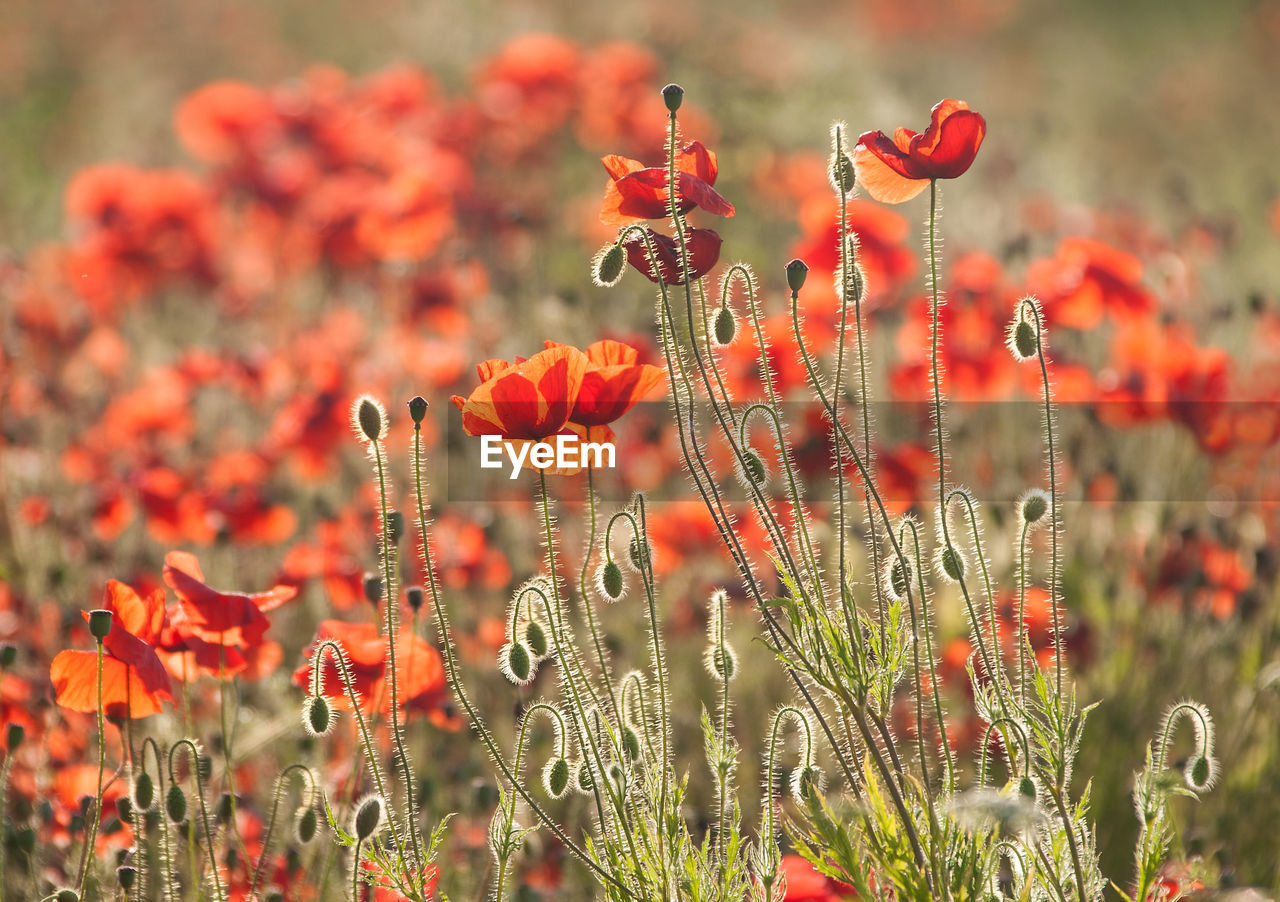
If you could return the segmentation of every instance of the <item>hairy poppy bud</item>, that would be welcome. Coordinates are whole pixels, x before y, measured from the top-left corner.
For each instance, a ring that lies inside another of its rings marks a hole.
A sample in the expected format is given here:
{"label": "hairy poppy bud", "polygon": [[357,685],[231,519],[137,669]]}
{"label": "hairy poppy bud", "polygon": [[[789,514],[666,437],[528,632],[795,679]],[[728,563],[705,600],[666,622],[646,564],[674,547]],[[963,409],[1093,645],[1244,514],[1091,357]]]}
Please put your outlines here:
{"label": "hairy poppy bud", "polygon": [[767,480],[767,470],[759,453],[751,447],[745,447],[738,462],[741,473],[745,480],[754,485],[761,485]]}
{"label": "hairy poppy bud", "polygon": [[546,657],[549,649],[548,637],[541,623],[530,620],[525,627],[525,643],[534,658],[539,659]]}
{"label": "hairy poppy bud", "polygon": [[737,327],[737,322],[733,312],[727,305],[717,309],[713,316],[713,333],[715,344],[722,347],[730,344],[736,335]]}
{"label": "hairy poppy bud", "polygon": [[420,425],[424,418],[429,406],[428,402],[422,396],[416,396],[408,402],[409,411],[414,425]]}
{"label": "hairy poppy bud", "polygon": [[25,738],[25,728],[21,723],[12,722],[7,725],[6,734],[6,748],[11,755],[21,746]]}
{"label": "hairy poppy bud", "polygon": [[65,888],[58,891],[54,897],[55,902],[80,902],[80,896],[74,889]]}
{"label": "hairy poppy bud", "polygon": [[550,798],[557,799],[562,798],[568,788],[571,770],[568,760],[562,757],[557,757],[549,761],[544,769],[543,776],[544,788]]}
{"label": "hairy poppy bud", "polygon": [[110,633],[112,622],[112,612],[108,610],[98,609],[90,612],[89,617],[89,628],[92,636],[100,642]]}
{"label": "hairy poppy bud", "polygon": [[17,652],[16,646],[7,643],[0,645],[0,668],[6,669],[12,666],[16,660]]}
{"label": "hairy poppy bud", "polygon": [[851,192],[855,184],[855,172],[851,159],[842,152],[834,155],[829,174],[833,185],[839,190],[845,193]]}
{"label": "hairy poppy bud", "polygon": [[611,287],[617,284],[620,280],[626,264],[626,251],[620,242],[604,246],[597,254],[592,262],[592,280],[598,287]]}
{"label": "hairy poppy bud", "polygon": [[403,514],[399,511],[392,511],[388,512],[386,527],[387,533],[391,543],[398,546],[404,534],[405,526],[405,522]]}
{"label": "hairy poppy bud", "polygon": [[589,764],[585,760],[578,763],[575,774],[576,778],[576,783],[578,791],[584,794],[589,794],[594,790],[595,784],[595,779]]}
{"label": "hairy poppy bud", "polygon": [[886,563],[884,573],[884,587],[891,598],[895,600],[901,600],[907,596],[912,575],[911,566],[904,558],[890,558]]}
{"label": "hairy poppy bud", "polygon": [[[298,871],[302,867],[301,854],[297,848],[292,847],[287,850],[285,858],[286,872],[291,873]],[[267,894],[269,899],[271,894]]]}
{"label": "hairy poppy bud", "polygon": [[505,677],[514,684],[518,686],[524,686],[531,682],[534,674],[533,661],[528,649],[522,641],[512,640],[503,647],[499,654],[499,668]]}
{"label": "hairy poppy bud", "polygon": [[1203,792],[1209,790],[1216,781],[1217,777],[1216,759],[1202,755],[1196,755],[1190,762],[1184,774],[1188,787],[1197,792]]}
{"label": "hairy poppy bud", "polygon": [[938,566],[941,574],[952,581],[958,582],[962,579],[964,571],[964,560],[958,549],[951,545],[947,545],[938,550]]}
{"label": "hairy poppy bud", "polygon": [[133,866],[124,864],[117,867],[116,872],[117,880],[120,887],[127,893],[131,890],[135,882],[137,874],[137,869]]}
{"label": "hairy poppy bud", "polygon": [[629,724],[625,724],[621,731],[621,741],[623,748],[627,755],[631,760],[635,760],[639,758],[640,754],[640,743],[638,734],[634,727]]}
{"label": "hairy poppy bud", "polygon": [[295,837],[300,844],[308,844],[315,838],[318,828],[318,815],[314,806],[301,806],[295,814]]}
{"label": "hairy poppy bud", "polygon": [[233,870],[238,866],[239,860],[239,850],[234,846],[230,846],[225,852],[223,860],[228,870]]}
{"label": "hairy poppy bud", "polygon": [[231,821],[234,804],[232,794],[228,792],[223,792],[219,797],[218,801],[215,807],[215,817],[218,822],[225,825]]}
{"label": "hairy poppy bud", "polygon": [[419,586],[411,586],[406,591],[406,602],[412,611],[416,613],[420,610],[425,600],[425,596],[423,588]]}
{"label": "hairy poppy bud", "polygon": [[134,805],[140,811],[146,811],[150,809],[154,801],[154,784],[150,775],[143,771],[138,773],[133,783],[131,796]]}
{"label": "hairy poppy bud", "polygon": [[357,807],[354,823],[357,839],[363,841],[375,835],[381,827],[385,810],[385,805],[382,798],[377,795],[369,795]]}
{"label": "hairy poppy bud", "polygon": [[713,677],[722,680],[732,680],[737,670],[736,656],[731,647],[724,645],[713,645],[708,650],[705,662],[708,670]]}
{"label": "hairy poppy bud", "polygon": [[680,109],[683,100],[684,90],[680,85],[672,83],[665,86],[662,90],[663,99],[667,109],[674,114]]}
{"label": "hairy poppy bud", "polygon": [[303,724],[308,733],[315,735],[323,735],[327,734],[333,723],[332,711],[327,699],[322,696],[310,696],[304,701],[303,710]]}
{"label": "hairy poppy bud", "polygon": [[646,566],[651,566],[652,558],[652,550],[649,542],[633,536],[629,546],[629,559],[632,566],[637,572],[642,572]]}
{"label": "hairy poppy bud", "polygon": [[122,822],[126,822],[131,820],[133,807],[130,799],[127,795],[116,798],[115,806],[118,819]]}
{"label": "hairy poppy bud", "polygon": [[1022,797],[1033,800],[1037,797],[1037,789],[1034,780],[1028,775],[1023,775],[1018,782],[1018,792]]}
{"label": "hairy poppy bud", "polygon": [[283,893],[277,889],[272,889],[267,892],[264,897],[264,902],[283,902]]}
{"label": "hairy poppy bud", "polygon": [[175,783],[170,786],[166,796],[165,808],[171,822],[179,824],[185,820],[187,812],[187,797],[179,785]]}
{"label": "hairy poppy bud", "polygon": [[34,828],[30,827],[23,827],[14,834],[15,840],[19,850],[26,854],[30,855],[34,850],[35,846],[36,832]]}
{"label": "hairy poppy bud", "polygon": [[803,767],[796,768],[792,773],[791,782],[791,790],[793,797],[798,803],[804,804],[823,790],[824,777],[823,773],[816,765],[808,765]]}
{"label": "hairy poppy bud", "polygon": [[1021,320],[1014,325],[1011,338],[1010,346],[1016,359],[1020,361],[1031,359],[1037,355],[1038,349],[1038,340],[1033,325],[1027,321]]}
{"label": "hairy poppy bud", "polygon": [[197,766],[197,770],[201,781],[207,783],[211,778],[212,774],[213,762],[212,757],[206,755],[202,755],[198,757]]}
{"label": "hairy poppy bud", "polygon": [[622,571],[618,564],[612,560],[606,560],[599,571],[599,584],[602,594],[611,601],[616,601],[622,597],[625,589]]}
{"label": "hairy poppy bud", "polygon": [[1020,502],[1020,512],[1023,520],[1029,524],[1038,523],[1048,511],[1050,499],[1042,490],[1032,489],[1024,494]]}
{"label": "hairy poppy bud", "polygon": [[363,592],[366,599],[371,604],[376,606],[380,603],[383,597],[383,582],[380,576],[371,572],[366,572],[363,578]]}
{"label": "hairy poppy bud", "polygon": [[788,286],[792,293],[798,293],[803,287],[805,283],[809,269],[806,263],[802,260],[797,258],[790,261],[786,266],[786,276]]}
{"label": "hairy poppy bud", "polygon": [[358,437],[362,437],[369,442],[377,442],[385,437],[387,424],[387,416],[382,404],[370,395],[362,395],[353,403],[352,416],[353,424]]}

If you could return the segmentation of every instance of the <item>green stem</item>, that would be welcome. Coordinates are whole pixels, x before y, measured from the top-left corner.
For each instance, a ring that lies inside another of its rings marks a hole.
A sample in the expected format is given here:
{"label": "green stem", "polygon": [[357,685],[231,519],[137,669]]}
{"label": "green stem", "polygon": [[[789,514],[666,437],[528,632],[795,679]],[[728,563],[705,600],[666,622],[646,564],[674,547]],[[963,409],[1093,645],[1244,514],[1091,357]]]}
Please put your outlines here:
{"label": "green stem", "polygon": [[97,713],[98,747],[99,751],[98,760],[97,793],[81,862],[81,872],[79,882],[79,898],[84,899],[92,860],[96,858],[95,848],[98,824],[101,819],[102,809],[103,782],[105,770],[105,731],[103,703],[103,673],[104,651],[103,641],[98,638],[96,652]]}

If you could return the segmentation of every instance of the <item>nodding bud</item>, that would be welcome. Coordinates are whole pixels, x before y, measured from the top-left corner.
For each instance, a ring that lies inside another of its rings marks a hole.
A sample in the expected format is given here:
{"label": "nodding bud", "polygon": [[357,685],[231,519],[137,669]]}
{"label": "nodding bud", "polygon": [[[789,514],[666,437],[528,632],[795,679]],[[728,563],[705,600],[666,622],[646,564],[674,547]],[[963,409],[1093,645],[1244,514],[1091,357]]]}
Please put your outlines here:
{"label": "nodding bud", "polygon": [[6,643],[0,646],[0,668],[9,668],[15,663],[17,654],[17,649],[14,645]]}
{"label": "nodding bud", "polygon": [[829,176],[836,189],[847,194],[854,189],[855,181],[855,171],[851,159],[841,151],[833,156],[830,169]]}
{"label": "nodding bud", "polygon": [[1029,322],[1020,319],[1014,323],[1009,339],[1009,347],[1015,359],[1019,361],[1025,361],[1036,357],[1039,349],[1039,342],[1033,325]]}
{"label": "nodding bud", "polygon": [[624,271],[626,262],[626,251],[620,242],[604,246],[596,255],[592,262],[592,280],[598,287],[611,287],[617,284],[620,280]]}
{"label": "nodding bud", "polygon": [[954,545],[946,545],[939,550],[937,560],[940,573],[951,581],[958,582],[962,579],[965,568],[964,559],[960,551]]}
{"label": "nodding bud", "polygon": [[1025,493],[1019,503],[1019,507],[1022,518],[1027,524],[1036,524],[1043,519],[1049,508],[1050,500],[1047,494],[1039,489],[1031,489]]}
{"label": "nodding bud", "polygon": [[1197,754],[1192,758],[1187,767],[1184,774],[1188,787],[1194,791],[1201,792],[1209,790],[1216,781],[1217,774],[1216,762],[1214,758]]}
{"label": "nodding bud", "polygon": [[92,636],[100,642],[109,634],[112,626],[112,620],[113,616],[111,610],[100,609],[89,612],[89,628]]}
{"label": "nodding bud", "polygon": [[127,893],[131,890],[136,880],[137,872],[136,868],[131,865],[123,864],[117,867],[116,872],[117,880],[120,887]]}
{"label": "nodding bud", "polygon": [[366,572],[363,578],[363,589],[364,595],[367,601],[376,606],[381,602],[383,595],[383,582],[381,576],[370,572]]}
{"label": "nodding bud", "polygon": [[623,574],[619,565],[614,560],[607,560],[602,565],[598,574],[599,587],[604,597],[611,601],[617,601],[623,596],[625,589]]}
{"label": "nodding bud", "polygon": [[355,833],[358,840],[363,841],[368,839],[375,835],[381,828],[385,811],[385,805],[381,796],[375,795],[370,795],[360,802],[357,807],[354,821]]}
{"label": "nodding bud", "polygon": [[790,261],[786,266],[786,273],[787,283],[789,288],[793,294],[798,293],[803,287],[805,283],[809,269],[808,265],[802,260],[797,258]]}
{"label": "nodding bud", "polygon": [[1033,779],[1028,775],[1023,775],[1018,782],[1018,792],[1023,797],[1032,800],[1036,799],[1037,795],[1037,788]]}
{"label": "nodding bud", "polygon": [[408,402],[408,406],[411,418],[415,426],[420,425],[424,419],[429,406],[428,402],[422,396],[416,396]]}
{"label": "nodding bud", "polygon": [[545,630],[539,622],[531,620],[525,625],[525,643],[533,657],[537,659],[545,658],[548,653],[549,647],[548,638]]}
{"label": "nodding bud", "polygon": [[223,792],[219,797],[218,801],[215,807],[215,818],[221,824],[226,824],[231,821],[234,805],[234,798],[232,794],[228,792]]}
{"label": "nodding bud", "polygon": [[732,309],[727,306],[722,306],[716,310],[713,316],[713,336],[715,344],[722,347],[731,344],[736,334],[737,328],[737,321]]}
{"label": "nodding bud", "polygon": [[133,805],[140,811],[149,811],[155,800],[154,781],[144,770],[137,775],[131,788],[131,797]]}
{"label": "nodding bud", "polygon": [[387,416],[383,405],[376,399],[369,395],[362,395],[354,401],[352,408],[352,421],[358,438],[362,438],[371,443],[377,442],[386,437]]}
{"label": "nodding bud", "polygon": [[300,844],[308,844],[314,839],[318,831],[318,815],[314,806],[301,806],[295,814],[294,827],[295,837]]}
{"label": "nodding bud", "polygon": [[594,791],[595,783],[595,779],[589,764],[585,760],[578,763],[575,772],[575,779],[577,790],[583,794],[589,794]]}
{"label": "nodding bud", "polygon": [[399,511],[393,510],[388,513],[386,525],[386,530],[391,543],[398,546],[404,535],[405,525],[404,515]]}
{"label": "nodding bud", "polygon": [[331,728],[334,720],[332,709],[326,698],[322,696],[310,696],[304,701],[303,710],[303,726],[309,734],[318,736],[327,734]]}
{"label": "nodding bud", "polygon": [[185,820],[187,812],[187,798],[181,787],[175,783],[171,785],[167,793],[165,803],[166,812],[171,822],[179,824]]}
{"label": "nodding bud", "polygon": [[753,448],[745,446],[738,461],[741,473],[745,481],[757,486],[764,484],[767,478],[767,469],[759,453]]}
{"label": "nodding bud", "polygon": [[131,821],[133,811],[133,807],[130,799],[127,795],[116,798],[115,805],[117,817],[122,823]]}
{"label": "nodding bud", "polygon": [[725,681],[731,681],[737,672],[736,654],[730,646],[725,645],[713,645],[708,648],[705,662],[711,677]]}
{"label": "nodding bud", "polygon": [[911,564],[903,558],[891,557],[886,562],[883,581],[885,589],[890,598],[896,601],[907,597],[912,574]]}
{"label": "nodding bud", "polygon": [[76,890],[65,888],[58,891],[54,897],[55,902],[80,902],[80,897]]}
{"label": "nodding bud", "polygon": [[665,86],[662,90],[663,99],[667,109],[671,113],[676,113],[681,107],[684,94],[684,89],[678,84],[672,83]]}
{"label": "nodding bud", "polygon": [[512,640],[504,645],[499,654],[499,669],[508,680],[518,686],[525,686],[531,682],[535,672],[533,661],[528,648],[520,640]]}
{"label": "nodding bud", "polygon": [[628,724],[624,724],[621,733],[621,743],[624,751],[630,760],[635,760],[639,758],[640,752],[640,743],[638,733],[632,725]]}
{"label": "nodding bud", "polygon": [[411,610],[416,614],[421,608],[425,599],[424,589],[419,586],[411,586],[406,591],[406,602]]}
{"label": "nodding bud", "polygon": [[[264,897],[264,902],[283,902],[283,892],[277,889],[272,889],[267,892]],[[293,852],[297,850],[289,850]]]}
{"label": "nodding bud", "polygon": [[12,722],[7,725],[6,732],[6,748],[9,754],[13,754],[22,744],[25,738],[25,727],[20,723]]}
{"label": "nodding bud", "polygon": [[233,871],[236,869],[239,863],[239,850],[234,846],[230,846],[225,852],[223,860],[228,870]]}
{"label": "nodding bud", "polygon": [[633,536],[628,549],[630,562],[634,570],[642,573],[646,567],[651,567],[652,561],[652,549],[650,543],[645,539]]}
{"label": "nodding bud", "polygon": [[544,789],[549,797],[556,799],[562,798],[567,791],[571,774],[571,768],[568,760],[562,757],[558,757],[548,761],[543,771],[543,779]]}
{"label": "nodding bud", "polygon": [[197,771],[201,781],[207,783],[210,779],[212,775],[213,761],[212,757],[207,755],[200,755],[197,761]]}
{"label": "nodding bud", "polygon": [[793,798],[800,804],[804,804],[822,792],[824,784],[824,774],[817,766],[813,764],[797,768],[792,772],[790,787]]}

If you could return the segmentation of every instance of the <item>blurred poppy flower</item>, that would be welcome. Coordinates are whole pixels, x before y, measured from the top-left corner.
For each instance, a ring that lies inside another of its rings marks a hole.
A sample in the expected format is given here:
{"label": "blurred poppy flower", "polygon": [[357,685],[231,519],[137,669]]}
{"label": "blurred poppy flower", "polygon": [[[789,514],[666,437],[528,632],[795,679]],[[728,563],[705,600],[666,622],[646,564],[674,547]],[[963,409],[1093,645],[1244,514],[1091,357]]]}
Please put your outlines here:
{"label": "blurred poppy flower", "polygon": [[478,365],[477,371],[482,383],[468,397],[452,396],[451,400],[462,413],[464,430],[471,436],[500,435],[509,440],[540,440],[564,430],[576,403],[589,362],[587,356],[575,347],[559,345],[540,352],[527,359],[518,357],[514,363],[492,359]]}
{"label": "blurred poppy flower", "polygon": [[[668,175],[667,166],[646,167],[638,161],[617,155],[607,155],[601,159],[612,181],[607,186],[600,219],[608,225],[624,226],[636,220],[663,219],[669,215]],[[682,148],[676,159],[677,183],[680,201],[678,208],[683,215],[697,206],[714,214],[728,217],[734,215],[734,206],[712,188],[718,175],[717,156],[698,141],[693,141]]]}
{"label": "blurred poppy flower", "polygon": [[[623,243],[628,262],[638,271],[657,284],[658,280],[668,285],[684,285],[684,281],[679,252],[676,240],[651,229],[646,229],[658,262],[658,275],[654,274],[648,251],[648,243],[636,235]],[[721,244],[721,237],[713,230],[688,227],[685,231],[688,244],[689,275],[696,280],[713,268],[718,262]]]}
{"label": "blurred poppy flower", "polygon": [[962,101],[947,99],[934,106],[931,112],[931,122],[925,133],[920,134],[905,128],[896,129],[891,139],[882,130],[861,134],[854,152],[854,162],[857,180],[875,200],[888,203],[901,203],[918,195],[932,180],[957,178],[969,169],[984,138],[986,125],[984,117],[973,111]]}
{"label": "blurred poppy flower", "polygon": [[[115,718],[140,718],[161,712],[163,701],[173,702],[169,678],[153,646],[165,625],[166,615],[163,589],[156,589],[144,599],[128,585],[111,579],[107,584],[102,608],[112,612],[112,628],[103,641],[102,682],[102,703],[104,715]],[[89,713],[98,711],[97,651],[66,650],[59,653],[51,662],[50,677],[59,705],[70,710]]]}
{"label": "blurred poppy flower", "polygon": [[206,585],[201,567],[193,554],[174,550],[165,556],[164,580],[178,596],[183,618],[184,630],[199,639],[217,645],[251,648],[261,643],[270,624],[265,614],[295,597],[297,590],[294,586],[278,585],[264,593],[251,594],[221,592]]}
{"label": "blurred poppy flower", "polygon": [[[588,361],[588,367],[583,377],[581,389],[570,417],[570,421],[587,427],[604,426],[617,420],[637,403],[652,394],[665,380],[665,372],[661,367],[638,363],[638,349],[617,341],[606,339],[591,344],[585,351]],[[551,341],[546,341],[546,348],[565,347]]]}

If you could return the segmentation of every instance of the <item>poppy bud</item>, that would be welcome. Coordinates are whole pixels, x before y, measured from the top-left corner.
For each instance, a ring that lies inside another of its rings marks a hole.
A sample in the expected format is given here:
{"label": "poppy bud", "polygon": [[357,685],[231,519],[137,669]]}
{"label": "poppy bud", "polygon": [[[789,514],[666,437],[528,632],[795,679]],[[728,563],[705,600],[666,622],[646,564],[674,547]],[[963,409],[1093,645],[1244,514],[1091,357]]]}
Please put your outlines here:
{"label": "poppy bud", "polygon": [[207,783],[211,778],[212,774],[213,762],[212,757],[206,755],[202,755],[198,757],[197,766],[197,770],[201,781]]}
{"label": "poppy bud", "polygon": [[546,657],[548,650],[548,640],[545,630],[538,621],[529,621],[525,627],[525,642],[530,652],[534,658],[539,659]]}
{"label": "poppy bud", "polygon": [[425,600],[425,596],[423,588],[419,586],[411,586],[406,591],[406,602],[412,611],[416,613],[420,610]]}
{"label": "poppy bud", "polygon": [[544,769],[543,776],[544,788],[550,798],[557,799],[561,798],[567,790],[571,773],[571,769],[568,760],[562,757],[558,757],[550,760]]}
{"label": "poppy bud", "polygon": [[606,246],[599,251],[592,262],[592,280],[598,287],[611,287],[617,284],[620,280],[624,270],[626,261],[626,253],[621,243],[615,243]]}
{"label": "poppy bud", "polygon": [[21,746],[25,738],[25,729],[23,724],[12,722],[7,725],[6,736],[6,748],[11,755]]}
{"label": "poppy bud", "polygon": [[120,887],[127,893],[131,890],[135,882],[137,874],[136,867],[125,864],[119,866],[116,871],[117,880]]}
{"label": "poppy bud", "polygon": [[767,480],[767,470],[761,457],[755,449],[749,447],[745,447],[738,462],[742,476],[753,485],[761,485]]}
{"label": "poppy bud", "polygon": [[1037,789],[1034,780],[1028,775],[1024,775],[1019,779],[1018,786],[1018,791],[1020,795],[1027,799],[1034,800],[1037,796]]}
{"label": "poppy bud", "polygon": [[792,774],[791,785],[791,791],[794,799],[801,804],[805,803],[823,790],[823,772],[813,764],[795,769]]}
{"label": "poppy bud", "polygon": [[834,155],[829,174],[833,185],[839,190],[847,194],[852,190],[855,184],[855,172],[852,162],[848,156],[842,152]]}
{"label": "poppy bud", "polygon": [[132,813],[132,804],[129,796],[121,796],[116,799],[115,805],[117,816],[121,822],[130,821]]}
{"label": "poppy bud", "polygon": [[705,662],[708,670],[713,677],[725,681],[732,680],[736,672],[737,666],[736,655],[728,645],[713,645],[708,650]]}
{"label": "poppy bud", "polygon": [[101,642],[110,632],[112,624],[112,612],[108,610],[98,609],[90,612],[89,617],[89,629],[94,638]]}
{"label": "poppy bud", "polygon": [[964,560],[958,549],[951,545],[946,545],[938,552],[938,564],[941,574],[953,581],[960,582],[964,572]]}
{"label": "poppy bud", "polygon": [[1216,781],[1217,777],[1216,759],[1202,755],[1196,755],[1190,762],[1184,774],[1188,787],[1197,792],[1203,792],[1209,790]]}
{"label": "poppy bud", "polygon": [[292,873],[297,871],[302,867],[301,854],[298,849],[290,847],[286,853],[285,859],[286,873]]}
{"label": "poppy bud", "polygon": [[80,902],[80,896],[74,889],[65,888],[58,891],[54,897],[55,902]]}
{"label": "poppy bud", "polygon": [[264,897],[264,902],[283,902],[283,893],[277,889],[272,889],[267,892]]}
{"label": "poppy bud", "polygon": [[226,824],[231,821],[233,809],[233,797],[231,793],[227,792],[223,792],[219,797],[218,801],[215,807],[215,818],[221,824]]}
{"label": "poppy bud", "polygon": [[15,841],[19,850],[26,854],[30,855],[34,850],[35,846],[36,832],[34,828],[30,827],[25,827],[18,830],[14,835]]}
{"label": "poppy bud", "polygon": [[727,306],[721,306],[713,313],[712,324],[713,341],[716,346],[723,347],[731,344],[736,334],[737,326],[736,318],[731,308]]}
{"label": "poppy bud", "polygon": [[352,410],[352,420],[358,437],[362,437],[369,442],[376,442],[384,438],[386,433],[387,419],[385,411],[381,403],[369,395],[363,395],[354,402]]}
{"label": "poppy bud", "polygon": [[1031,489],[1023,497],[1020,503],[1020,510],[1023,520],[1028,524],[1034,524],[1040,521],[1048,511],[1050,501],[1048,497],[1041,489]]}
{"label": "poppy bud", "polygon": [[639,758],[640,754],[640,744],[638,734],[634,727],[629,724],[625,724],[622,729],[621,734],[621,740],[623,748],[627,755],[631,760],[635,760]]}
{"label": "poppy bud", "polygon": [[633,568],[638,572],[643,572],[644,567],[652,565],[652,550],[649,542],[633,536],[629,546],[629,559]]}
{"label": "poppy bud", "polygon": [[405,523],[403,514],[399,511],[393,511],[388,512],[386,527],[388,537],[392,545],[398,546],[404,534]]}
{"label": "poppy bud", "polygon": [[226,851],[224,855],[224,862],[228,870],[233,870],[237,867],[239,860],[239,850],[234,846],[230,846]]}
{"label": "poppy bud", "polygon": [[1016,360],[1022,361],[1030,359],[1036,356],[1038,351],[1038,341],[1033,324],[1020,319],[1013,327],[1010,343],[1010,347]]}
{"label": "poppy bud", "polygon": [[787,283],[789,288],[793,294],[798,293],[802,288],[805,283],[809,269],[806,263],[802,260],[797,258],[790,261],[786,266],[786,273]]}
{"label": "poppy bud", "polygon": [[358,805],[354,823],[357,839],[361,841],[366,840],[376,834],[381,827],[385,810],[385,805],[381,797],[376,795],[371,795],[366,798]]}
{"label": "poppy bud", "polygon": [[185,820],[187,812],[187,798],[181,787],[175,783],[170,786],[166,797],[165,808],[171,822],[179,824]]}
{"label": "poppy bud", "polygon": [[366,572],[363,578],[363,592],[366,599],[371,604],[377,606],[381,601],[383,597],[383,582],[380,576],[371,572]]}
{"label": "poppy bud", "polygon": [[297,811],[295,817],[295,836],[300,845],[309,843],[315,838],[318,828],[318,815],[314,806],[302,806]]}
{"label": "poppy bud", "polygon": [[327,700],[322,696],[310,696],[304,701],[303,712],[303,724],[308,733],[315,735],[326,735],[333,724],[332,710]]}
{"label": "poppy bud", "polygon": [[576,769],[576,782],[578,791],[584,794],[589,794],[594,790],[595,784],[594,776],[588,763],[584,760],[579,763]]}
{"label": "poppy bud", "polygon": [[499,668],[509,681],[518,686],[524,686],[531,682],[534,674],[533,662],[527,647],[519,639],[507,643],[500,652],[499,663]]}
{"label": "poppy bud", "polygon": [[11,644],[5,643],[0,646],[0,668],[6,669],[12,666],[16,659],[17,653],[17,647]]}
{"label": "poppy bud", "polygon": [[154,801],[154,784],[151,776],[144,771],[139,773],[134,781],[131,794],[133,803],[139,811],[146,811],[150,809]]}
{"label": "poppy bud", "polygon": [[891,558],[886,562],[884,585],[888,595],[895,600],[901,600],[907,596],[910,583],[912,576],[910,564],[901,558]]}
{"label": "poppy bud", "polygon": [[667,109],[673,114],[677,112],[681,106],[684,94],[684,90],[680,85],[672,83],[665,86],[662,90],[663,99]]}
{"label": "poppy bud", "polygon": [[408,402],[409,411],[411,418],[415,425],[420,425],[424,418],[429,406],[428,402],[422,396],[416,396]]}
{"label": "poppy bud", "polygon": [[625,589],[622,571],[618,564],[612,560],[606,560],[599,571],[599,584],[602,594],[611,601],[616,601],[622,597]]}

